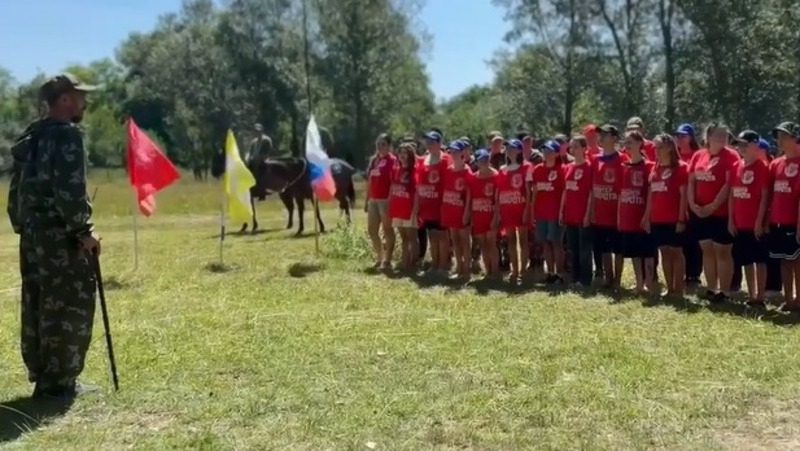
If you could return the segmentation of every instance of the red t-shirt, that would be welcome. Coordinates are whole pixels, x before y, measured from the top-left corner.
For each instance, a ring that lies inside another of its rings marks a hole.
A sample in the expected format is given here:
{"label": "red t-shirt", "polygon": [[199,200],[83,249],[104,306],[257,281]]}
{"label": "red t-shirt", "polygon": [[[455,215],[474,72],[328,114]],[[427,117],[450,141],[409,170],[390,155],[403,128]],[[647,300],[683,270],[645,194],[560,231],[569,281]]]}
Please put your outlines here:
{"label": "red t-shirt", "polygon": [[651,173],[650,182],[651,201],[652,203],[650,220],[654,224],[676,224],[681,220],[680,203],[681,196],[680,191],[681,188],[686,188],[688,181],[688,165],[683,162],[679,162],[678,166],[674,167],[664,166],[656,166]]}
{"label": "red t-shirt", "polygon": [[618,227],[621,232],[642,232],[641,223],[645,213],[648,188],[650,175],[654,166],[653,162],[645,159],[637,163],[627,163],[623,165],[622,185],[620,192],[619,215],[619,222]]}
{"label": "red t-shirt", "polygon": [[561,198],[564,188],[564,166],[557,164],[551,167],[547,167],[544,162],[534,167],[532,173],[532,179],[535,189],[535,202],[533,214],[534,220],[551,221],[558,221]]}
{"label": "red t-shirt", "polygon": [[590,195],[592,186],[592,164],[586,160],[583,164],[579,165],[575,163],[568,164],[564,168],[564,178],[565,182],[564,195],[565,199],[564,204],[564,215],[563,220],[565,225],[583,227],[583,222],[586,212],[588,197]]}
{"label": "red t-shirt", "polygon": [[681,160],[682,161],[688,164],[690,163],[692,157],[695,152],[693,150],[689,149],[685,153],[682,149],[678,148],[678,153]]}
{"label": "red t-shirt", "polygon": [[[735,165],[739,160],[738,153],[728,148],[723,148],[717,156],[711,156],[707,149],[701,149],[694,153],[689,165],[689,173],[695,175],[694,200],[699,206],[704,206],[712,203],[726,183],[726,178],[730,178]],[[719,208],[713,212],[711,216],[727,218],[728,213],[728,202],[722,202]]]}
{"label": "red t-shirt", "polygon": [[471,198],[471,220],[473,233],[478,234],[484,234],[490,231],[494,215],[494,207],[497,188],[498,172],[493,170],[492,176],[481,178],[476,172],[470,179],[469,185]]}
{"label": "red t-shirt", "polygon": [[396,163],[397,159],[394,154],[390,153],[384,156],[375,158],[371,165],[369,173],[368,195],[370,200],[384,200],[389,198],[392,179],[392,173]]}
{"label": "red t-shirt", "polygon": [[624,154],[618,152],[608,156],[600,156],[595,159],[593,166],[593,179],[592,191],[594,206],[594,216],[592,223],[599,226],[617,228],[617,220],[618,198],[621,189],[623,164],[628,161],[628,157]]}
{"label": "red t-shirt", "polygon": [[770,207],[770,223],[776,225],[794,226],[797,224],[798,208],[798,201],[800,201],[800,157],[788,159],[784,156],[773,160],[770,166],[770,177],[772,185],[772,195]]}
{"label": "red t-shirt", "polygon": [[416,170],[416,183],[417,195],[419,199],[418,206],[418,215],[420,221],[441,221],[442,188],[444,172],[450,162],[442,155],[440,161],[433,165],[426,165],[424,159],[418,162]]}
{"label": "red t-shirt", "polygon": [[754,231],[763,192],[769,185],[769,168],[766,162],[762,160],[757,160],[747,166],[744,161],[738,161],[734,169],[731,185],[733,204],[733,218],[736,229],[743,231]]}
{"label": "red t-shirt", "polygon": [[392,182],[390,192],[388,212],[390,218],[396,219],[407,220],[411,219],[415,194],[415,190],[414,169],[410,171],[396,163],[392,175]]}
{"label": "red t-shirt", "polygon": [[441,214],[441,225],[446,228],[455,228],[459,229],[464,228],[463,218],[466,207],[468,188],[468,183],[471,176],[471,171],[466,166],[460,171],[456,171],[453,166],[449,166],[444,172]]}
{"label": "red t-shirt", "polygon": [[497,183],[498,187],[498,204],[501,223],[503,227],[521,227],[525,225],[523,220],[525,211],[525,206],[527,195],[527,188],[526,181],[528,174],[528,167],[524,165],[520,165],[516,168],[510,171],[506,165],[500,170]]}

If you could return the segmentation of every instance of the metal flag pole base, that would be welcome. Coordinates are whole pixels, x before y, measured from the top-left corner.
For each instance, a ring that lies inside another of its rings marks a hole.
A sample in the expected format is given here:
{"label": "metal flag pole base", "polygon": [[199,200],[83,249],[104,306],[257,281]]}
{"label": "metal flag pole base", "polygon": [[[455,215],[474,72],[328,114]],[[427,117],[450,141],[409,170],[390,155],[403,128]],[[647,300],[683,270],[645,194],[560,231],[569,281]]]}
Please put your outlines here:
{"label": "metal flag pole base", "polygon": [[313,197],[314,209],[314,219],[313,217],[315,236],[315,254],[318,258],[320,255],[319,234],[320,236],[319,227],[319,218],[321,215],[319,208],[318,198],[315,193]]}
{"label": "metal flag pole base", "polygon": [[110,327],[107,307],[102,276],[99,259],[99,256],[95,253],[92,257],[94,266],[98,290],[101,310],[101,314],[104,326],[105,336],[112,380],[115,391],[119,391],[119,382],[113,347],[113,344]]}

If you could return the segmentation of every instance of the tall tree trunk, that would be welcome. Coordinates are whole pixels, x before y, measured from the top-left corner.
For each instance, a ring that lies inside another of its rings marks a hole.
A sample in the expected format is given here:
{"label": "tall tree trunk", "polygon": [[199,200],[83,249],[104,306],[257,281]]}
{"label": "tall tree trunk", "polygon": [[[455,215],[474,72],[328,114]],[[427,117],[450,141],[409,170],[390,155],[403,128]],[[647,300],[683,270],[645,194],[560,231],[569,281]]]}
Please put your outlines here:
{"label": "tall tree trunk", "polygon": [[576,43],[577,24],[575,0],[569,0],[570,16],[569,39],[566,57],[565,72],[565,94],[563,132],[569,136],[572,130],[572,120],[575,98],[575,80],[573,67],[574,63],[574,51]]}
{"label": "tall tree trunk", "polygon": [[661,26],[663,39],[663,49],[665,61],[665,130],[673,130],[675,119],[674,90],[675,90],[675,79],[674,52],[672,36],[672,23],[674,11],[674,0],[659,0],[659,21]]}

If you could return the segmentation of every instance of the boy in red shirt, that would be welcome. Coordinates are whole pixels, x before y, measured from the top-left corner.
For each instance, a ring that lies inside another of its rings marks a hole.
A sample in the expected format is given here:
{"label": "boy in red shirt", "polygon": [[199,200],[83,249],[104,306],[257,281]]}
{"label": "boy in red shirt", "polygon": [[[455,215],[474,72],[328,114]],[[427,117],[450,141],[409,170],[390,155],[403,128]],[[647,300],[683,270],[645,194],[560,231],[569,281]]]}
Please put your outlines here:
{"label": "boy in red shirt", "polygon": [[770,258],[781,260],[781,270],[785,302],[781,309],[785,311],[800,311],[800,301],[795,293],[795,283],[800,280],[800,224],[798,218],[798,204],[800,200],[800,150],[798,146],[800,135],[800,126],[791,122],[784,122],[777,126],[772,132],[783,155],[770,163],[770,178],[772,186],[772,193],[769,209],[769,217],[770,229],[769,242]]}
{"label": "boy in red shirt", "polygon": [[[643,120],[639,117],[631,117],[626,124],[626,132],[634,131],[638,131],[643,138],[643,142],[642,153],[649,161],[654,162],[657,158],[655,146],[653,142],[645,138],[645,129]],[[627,153],[627,149],[623,149],[622,153]]]}
{"label": "boy in red shirt", "polygon": [[416,189],[419,222],[421,227],[427,231],[432,262],[431,271],[442,273],[448,273],[451,265],[449,251],[449,243],[447,233],[441,224],[442,186],[444,171],[449,165],[449,159],[442,151],[441,143],[442,135],[436,131],[432,131],[425,135],[426,146],[428,153],[418,162],[416,170]]}
{"label": "boy in red shirt", "polygon": [[570,152],[575,161],[565,166],[564,175],[565,184],[559,211],[559,222],[561,226],[566,227],[566,235],[570,258],[570,271],[572,282],[587,287],[591,286],[592,276],[591,238],[589,208],[592,185],[592,164],[586,159],[587,143],[585,136],[575,135],[570,142]]}
{"label": "boy in red shirt", "polygon": [[619,276],[622,272],[623,260],[617,222],[617,211],[622,178],[623,163],[629,160],[627,156],[617,151],[616,146],[619,139],[619,131],[615,126],[607,124],[599,128],[600,136],[599,142],[602,149],[602,154],[596,158],[593,164],[593,180],[590,210],[593,234],[593,241],[594,251],[601,255],[606,288],[618,288],[620,281]]}
{"label": "boy in red shirt", "polygon": [[523,146],[519,140],[514,139],[508,142],[506,150],[507,164],[501,168],[498,178],[497,204],[498,204],[500,224],[505,231],[508,242],[508,251],[511,271],[510,282],[516,285],[528,258],[528,233],[530,193],[528,186],[528,167],[518,162]]}
{"label": "boy in red shirt", "polygon": [[743,266],[747,282],[749,297],[748,306],[764,308],[765,304],[765,295],[768,252],[764,241],[765,219],[769,193],[769,169],[759,145],[760,136],[756,132],[748,130],[738,136],[739,145],[744,159],[736,163],[732,178],[729,211],[729,231],[734,238],[734,261],[737,266]]}
{"label": "boy in red shirt", "polygon": [[532,173],[532,185],[531,206],[536,227],[536,240],[543,245],[543,253],[547,272],[546,283],[554,283],[562,281],[560,274],[563,270],[563,230],[559,222],[559,212],[562,194],[564,189],[564,176],[560,159],[560,145],[554,141],[548,141],[544,147],[544,162],[534,166]]}
{"label": "boy in red shirt", "polygon": [[[646,202],[650,175],[654,164],[643,155],[644,138],[637,129],[626,133],[625,143],[630,161],[623,164],[622,179],[618,210],[618,228],[621,236],[623,257],[632,259],[636,282],[635,290],[637,294],[643,294],[646,288],[650,294],[655,294],[654,275],[656,250],[652,239],[646,231],[644,227],[648,225],[646,214]],[[616,278],[621,277],[621,272]]]}
{"label": "boy in red shirt", "polygon": [[[388,211],[388,203],[393,172],[396,162],[396,157],[391,151],[391,136],[383,132],[376,141],[376,152],[370,161],[368,173],[369,179],[365,205],[365,211],[368,215],[368,232],[376,259],[375,268],[390,269],[395,241],[395,237]],[[381,239],[381,227],[385,240],[384,244]]]}

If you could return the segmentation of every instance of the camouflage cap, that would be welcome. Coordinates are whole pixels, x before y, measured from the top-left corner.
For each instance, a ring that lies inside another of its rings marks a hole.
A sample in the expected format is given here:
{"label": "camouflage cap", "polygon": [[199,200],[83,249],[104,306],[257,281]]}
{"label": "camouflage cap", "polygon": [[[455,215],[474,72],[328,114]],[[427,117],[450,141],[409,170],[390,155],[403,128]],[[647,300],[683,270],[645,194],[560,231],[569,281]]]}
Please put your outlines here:
{"label": "camouflage cap", "polygon": [[39,93],[42,100],[48,101],[52,100],[65,93],[73,91],[88,92],[94,91],[98,87],[82,83],[78,78],[71,74],[66,72],[55,76],[46,81],[40,88]]}
{"label": "camouflage cap", "polygon": [[793,122],[787,121],[781,123],[773,129],[773,137],[777,137],[778,132],[783,132],[788,134],[796,138],[800,138],[800,126]]}

